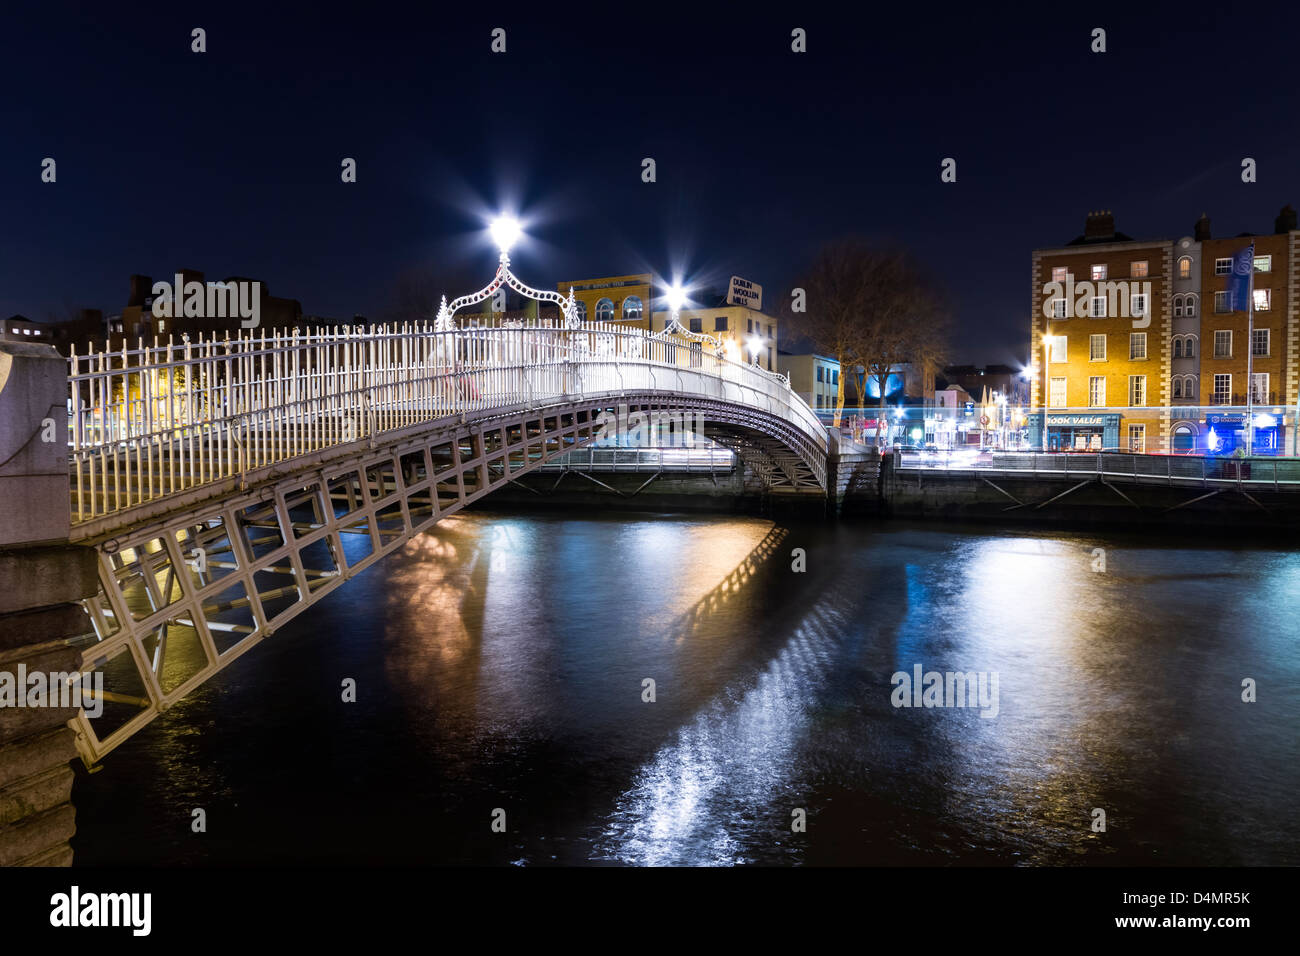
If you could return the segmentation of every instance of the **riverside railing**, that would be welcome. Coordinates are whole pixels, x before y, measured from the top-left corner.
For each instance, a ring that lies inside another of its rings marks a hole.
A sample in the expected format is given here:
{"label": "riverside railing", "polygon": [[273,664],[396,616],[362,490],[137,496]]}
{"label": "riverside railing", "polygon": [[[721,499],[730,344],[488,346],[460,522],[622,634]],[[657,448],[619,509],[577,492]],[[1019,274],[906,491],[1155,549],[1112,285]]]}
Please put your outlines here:
{"label": "riverside railing", "polygon": [[714,445],[698,448],[588,448],[571,451],[541,466],[541,470],[552,471],[575,470],[601,473],[644,472],[719,473],[730,472],[735,465],[735,455],[728,449]]}
{"label": "riverside railing", "polygon": [[826,435],[814,412],[790,388],[787,378],[706,350],[687,338],[590,323],[571,329],[543,320],[527,324],[435,332],[431,324],[261,332],[206,338],[71,356],[69,380],[73,522],[83,522],[253,470],[414,425],[472,412],[535,406],[631,392],[664,392],[747,405],[777,417],[799,430],[824,454]]}
{"label": "riverside railing", "polygon": [[1097,476],[1140,482],[1176,484],[1236,484],[1300,491],[1300,459],[1260,457],[1234,458],[1176,455],[1156,455],[1113,453],[982,453],[958,450],[953,452],[901,452],[898,468],[911,471],[938,468],[956,471],[970,470],[985,474],[1026,474],[1077,477]]}

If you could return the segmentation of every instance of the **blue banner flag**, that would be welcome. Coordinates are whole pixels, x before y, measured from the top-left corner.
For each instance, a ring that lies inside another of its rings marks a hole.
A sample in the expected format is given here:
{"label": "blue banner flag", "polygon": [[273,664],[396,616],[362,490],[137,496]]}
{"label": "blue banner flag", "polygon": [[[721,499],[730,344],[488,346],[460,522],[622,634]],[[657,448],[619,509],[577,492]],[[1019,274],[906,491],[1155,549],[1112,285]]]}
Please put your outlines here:
{"label": "blue banner flag", "polygon": [[1246,311],[1253,284],[1252,277],[1254,253],[1254,242],[1234,254],[1232,258],[1231,273],[1228,279],[1227,288],[1229,299],[1229,307],[1231,311]]}

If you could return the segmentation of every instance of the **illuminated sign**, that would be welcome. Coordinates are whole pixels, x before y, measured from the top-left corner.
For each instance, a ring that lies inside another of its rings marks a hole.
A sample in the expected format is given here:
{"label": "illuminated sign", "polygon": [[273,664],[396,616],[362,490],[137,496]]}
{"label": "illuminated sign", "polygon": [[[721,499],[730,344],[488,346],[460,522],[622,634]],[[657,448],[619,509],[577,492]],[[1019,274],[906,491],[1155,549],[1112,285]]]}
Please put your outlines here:
{"label": "illuminated sign", "polygon": [[732,276],[726,300],[729,304],[745,307],[761,312],[762,298],[762,287],[738,276]]}

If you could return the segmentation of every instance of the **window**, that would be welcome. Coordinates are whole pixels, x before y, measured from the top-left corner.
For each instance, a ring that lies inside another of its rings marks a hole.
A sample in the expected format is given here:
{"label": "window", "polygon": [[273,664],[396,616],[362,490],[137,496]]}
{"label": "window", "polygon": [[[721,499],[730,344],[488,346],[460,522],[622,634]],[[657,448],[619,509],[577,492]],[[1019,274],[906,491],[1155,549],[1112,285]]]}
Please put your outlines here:
{"label": "window", "polygon": [[726,331],[728,328],[728,318],[724,315],[720,315],[715,318],[715,331]]}
{"label": "window", "polygon": [[1062,377],[1054,377],[1050,380],[1049,403],[1050,407],[1066,407],[1066,378]]}
{"label": "window", "polygon": [[689,330],[694,333],[702,333],[702,318],[689,318]]}
{"label": "window", "polygon": [[623,318],[637,320],[642,319],[644,310],[642,300],[637,296],[630,296],[623,300]]}
{"label": "window", "polygon": [[1196,354],[1196,347],[1198,340],[1195,335],[1188,335],[1185,339],[1184,355],[1188,358],[1193,358]]}
{"label": "window", "polygon": [[1215,276],[1229,275],[1231,271],[1232,260],[1230,256],[1226,258],[1216,258],[1215,263]]}
{"label": "window", "polygon": [[581,300],[575,300],[576,310],[576,314],[579,321],[584,322],[587,320],[587,307],[585,302]]}
{"label": "window", "polygon": [[1091,277],[1092,281],[1107,280],[1107,266],[1104,264],[1093,264],[1091,267]]}
{"label": "window", "polygon": [[1271,300],[1271,289],[1253,289],[1253,299],[1254,311],[1258,312],[1269,311]]}
{"label": "window", "polygon": [[1130,361],[1147,360],[1147,334],[1143,332],[1141,333],[1130,333]]}
{"label": "window", "polygon": [[818,383],[823,382],[824,367],[819,365],[816,368],[815,378]]}
{"label": "window", "polygon": [[1172,298],[1172,308],[1174,317],[1182,317],[1184,314],[1183,310],[1185,305],[1186,300],[1184,296],[1177,295]]}
{"label": "window", "polygon": [[1216,330],[1214,334],[1214,358],[1230,358],[1232,355],[1232,330]]}
{"label": "window", "polygon": [[747,324],[747,334],[753,334],[754,330],[754,324],[752,318],[746,320]]}
{"label": "window", "polygon": [[1106,306],[1107,301],[1105,296],[1096,296],[1091,298],[1089,309],[1089,316],[1093,318],[1101,318],[1106,316],[1107,312]]}
{"label": "window", "polygon": [[1133,294],[1130,299],[1130,316],[1135,317],[1141,317],[1146,315],[1148,306],[1146,294]]}
{"label": "window", "polygon": [[1270,329],[1253,329],[1252,346],[1252,356],[1259,357],[1268,357],[1270,348]]}
{"label": "window", "polygon": [[772,324],[767,324],[767,336],[769,339],[773,337],[773,328]]}
{"label": "window", "polygon": [[1172,380],[1172,397],[1176,399],[1183,398],[1183,378],[1176,376]]}
{"label": "window", "polygon": [[838,386],[838,369],[832,369],[831,374],[831,384]]}
{"label": "window", "polygon": [[597,321],[605,321],[612,320],[614,315],[614,303],[608,298],[602,298],[596,304],[596,317]]}
{"label": "window", "polygon": [[1095,407],[1105,405],[1105,387],[1106,381],[1104,376],[1094,376],[1089,378],[1089,405]]}
{"label": "window", "polygon": [[1129,376],[1129,405],[1133,407],[1141,407],[1146,405],[1146,376],[1142,375]]}
{"label": "window", "polygon": [[1131,261],[1130,270],[1130,277],[1139,278],[1148,276],[1148,260]]}
{"label": "window", "polygon": [[1139,454],[1145,454],[1145,425],[1140,424],[1132,425],[1128,425],[1128,448],[1130,453]]}
{"label": "window", "polygon": [[1231,374],[1214,374],[1214,381],[1212,399],[1212,403],[1216,405],[1225,405],[1230,403],[1231,399]]}
{"label": "window", "polygon": [[1178,277],[1181,279],[1189,279],[1191,276],[1192,262],[1191,257],[1187,256],[1179,257],[1178,264]]}
{"label": "window", "polygon": [[1103,333],[1096,335],[1090,335],[1090,361],[1106,361],[1106,337]]}
{"label": "window", "polygon": [[1254,257],[1254,271],[1258,273],[1266,273],[1271,272],[1271,255],[1264,255]]}
{"label": "window", "polygon": [[1265,404],[1269,402],[1269,373],[1252,373],[1252,402]]}
{"label": "window", "polygon": [[1053,363],[1065,363],[1068,361],[1067,356],[1067,336],[1052,336],[1050,339],[1050,357],[1049,361]]}
{"label": "window", "polygon": [[1055,319],[1065,319],[1067,316],[1067,301],[1064,297],[1051,300],[1051,305],[1052,317]]}
{"label": "window", "polygon": [[1173,338],[1173,359],[1183,358],[1184,340],[1179,337]]}
{"label": "window", "polygon": [[1215,313],[1226,313],[1232,311],[1231,308],[1230,294],[1226,291],[1215,291]]}
{"label": "window", "polygon": [[1063,284],[1068,281],[1068,267],[1052,267],[1052,281]]}

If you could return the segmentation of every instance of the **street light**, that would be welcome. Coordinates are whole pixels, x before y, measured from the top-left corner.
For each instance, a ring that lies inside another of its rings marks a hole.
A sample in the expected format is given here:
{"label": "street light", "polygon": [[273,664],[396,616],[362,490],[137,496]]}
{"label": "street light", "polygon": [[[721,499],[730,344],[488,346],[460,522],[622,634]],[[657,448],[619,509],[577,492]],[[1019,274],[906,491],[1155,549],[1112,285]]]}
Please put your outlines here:
{"label": "street light", "polygon": [[502,214],[492,221],[489,227],[490,234],[501,253],[505,255],[522,234],[522,227],[518,220],[511,216]]}
{"label": "street light", "polygon": [[761,337],[757,335],[750,335],[746,341],[747,348],[751,357],[751,363],[757,365],[758,363],[758,357],[762,350],[763,346],[763,341]]}

